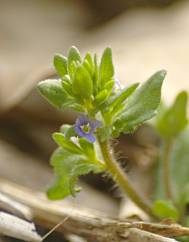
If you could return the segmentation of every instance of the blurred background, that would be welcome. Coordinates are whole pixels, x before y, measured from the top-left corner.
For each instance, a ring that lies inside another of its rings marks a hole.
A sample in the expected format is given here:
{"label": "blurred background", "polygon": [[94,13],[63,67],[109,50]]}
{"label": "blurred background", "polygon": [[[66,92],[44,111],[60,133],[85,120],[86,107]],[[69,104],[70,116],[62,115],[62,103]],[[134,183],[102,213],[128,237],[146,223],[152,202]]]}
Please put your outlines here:
{"label": "blurred background", "polygon": [[[189,1],[179,0],[61,0],[0,0],[0,177],[36,190],[45,191],[52,178],[52,172],[49,165],[49,158],[55,146],[51,138],[51,133],[59,128],[62,123],[67,122],[72,123],[76,115],[68,110],[63,113],[58,112],[40,97],[36,89],[36,84],[41,80],[52,77],[55,73],[52,64],[53,55],[58,52],[66,55],[69,47],[75,45],[80,49],[82,54],[88,51],[96,52],[100,55],[103,49],[108,46],[112,47],[114,62],[116,66],[116,74],[123,85],[133,82],[143,81],[156,71],[160,69],[166,69],[168,73],[163,89],[163,98],[169,103],[174,97],[178,91],[184,89],[189,90],[189,79],[188,75],[189,63]],[[111,181],[102,182],[100,177],[89,176],[82,181],[86,189],[92,190],[95,195],[86,199],[85,188],[78,197],[78,204],[82,202],[82,206],[88,206],[114,216],[120,213],[120,196],[107,187]],[[147,173],[150,166],[149,158],[151,154],[146,146],[139,144],[144,131],[142,130],[132,137],[122,137],[116,146],[118,151],[123,146],[127,155],[123,160],[128,164],[131,159],[142,168],[143,175]],[[145,144],[154,144],[158,141],[150,136],[143,140]],[[148,191],[148,185],[144,190]]]}

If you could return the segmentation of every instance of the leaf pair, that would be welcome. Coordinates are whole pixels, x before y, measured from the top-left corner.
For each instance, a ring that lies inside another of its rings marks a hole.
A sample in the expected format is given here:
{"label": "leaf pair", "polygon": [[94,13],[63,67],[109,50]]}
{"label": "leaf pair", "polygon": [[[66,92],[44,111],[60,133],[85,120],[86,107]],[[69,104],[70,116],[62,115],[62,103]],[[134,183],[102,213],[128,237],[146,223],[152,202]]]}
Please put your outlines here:
{"label": "leaf pair", "polygon": [[103,164],[99,162],[96,158],[96,154],[94,150],[93,144],[90,143],[83,139],[79,139],[79,146],[70,140],[65,138],[65,136],[61,133],[56,133],[52,136],[56,142],[60,147],[54,152],[51,158],[51,164],[53,167],[56,175],[56,179],[52,187],[48,191],[48,197],[51,199],[60,199],[65,197],[69,195],[73,195],[80,190],[76,185],[77,180],[80,175],[88,174],[90,172],[98,173],[103,171],[105,168]]}
{"label": "leaf pair", "polygon": [[[138,88],[138,83],[132,85],[124,89],[119,92],[112,98],[108,104],[107,110],[104,114],[104,116],[107,121],[112,120],[109,124],[113,123],[110,129],[112,128],[112,131],[108,131],[110,135],[112,133],[113,136],[119,136],[123,132],[131,132],[146,121],[152,118],[155,114],[160,102],[161,96],[161,89],[162,83],[166,73],[165,71],[159,71],[152,76],[145,82],[140,86]],[[106,135],[102,136],[108,138],[107,129],[102,131],[106,131]]]}

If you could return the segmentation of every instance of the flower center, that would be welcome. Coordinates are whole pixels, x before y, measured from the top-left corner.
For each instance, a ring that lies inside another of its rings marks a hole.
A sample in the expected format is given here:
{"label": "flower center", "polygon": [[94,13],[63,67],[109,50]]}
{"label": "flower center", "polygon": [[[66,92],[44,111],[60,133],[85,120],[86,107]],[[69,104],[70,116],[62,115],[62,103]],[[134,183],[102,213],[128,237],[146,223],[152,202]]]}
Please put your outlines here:
{"label": "flower center", "polygon": [[84,133],[90,133],[91,129],[90,124],[88,123],[80,126],[81,128]]}

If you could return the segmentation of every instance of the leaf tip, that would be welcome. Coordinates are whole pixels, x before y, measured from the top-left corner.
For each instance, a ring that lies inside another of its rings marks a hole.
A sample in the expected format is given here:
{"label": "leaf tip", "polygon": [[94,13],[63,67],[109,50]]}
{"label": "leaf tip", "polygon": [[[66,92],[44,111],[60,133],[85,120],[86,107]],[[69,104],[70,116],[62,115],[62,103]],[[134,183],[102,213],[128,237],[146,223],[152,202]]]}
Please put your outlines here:
{"label": "leaf tip", "polygon": [[48,80],[44,80],[40,81],[37,85],[37,89],[42,95],[44,87],[47,81]]}
{"label": "leaf tip", "polygon": [[164,78],[165,78],[165,77],[167,73],[167,71],[163,69],[158,72],[161,77]]}

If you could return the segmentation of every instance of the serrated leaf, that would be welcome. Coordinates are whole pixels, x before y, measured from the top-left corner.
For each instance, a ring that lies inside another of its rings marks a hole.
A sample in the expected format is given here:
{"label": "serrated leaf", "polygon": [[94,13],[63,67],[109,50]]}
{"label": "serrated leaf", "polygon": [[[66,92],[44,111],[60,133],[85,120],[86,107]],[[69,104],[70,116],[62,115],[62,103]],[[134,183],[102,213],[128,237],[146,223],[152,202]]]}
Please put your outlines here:
{"label": "serrated leaf", "polygon": [[64,91],[62,85],[61,80],[57,79],[47,79],[47,80],[39,82],[38,87],[38,89],[43,97],[45,97],[51,104],[60,109],[64,109],[62,108],[69,106],[64,104],[68,101],[68,99],[67,95]]}
{"label": "serrated leaf", "polygon": [[178,94],[172,106],[161,112],[157,118],[156,125],[156,127],[160,133],[163,137],[168,138],[176,137],[181,131],[185,129],[188,123],[187,114],[187,93],[184,91]]}
{"label": "serrated leaf", "polygon": [[54,57],[54,65],[56,70],[61,78],[65,75],[67,74],[67,58],[59,54],[56,54]]}
{"label": "serrated leaf", "polygon": [[77,189],[76,184],[78,176],[86,174],[92,171],[92,172],[99,173],[97,172],[102,172],[102,168],[100,164],[96,163],[92,163],[94,162],[92,160],[88,160],[86,156],[83,154],[76,154],[69,152],[63,148],[58,148],[53,154],[51,160],[51,164],[54,168],[54,171],[56,175],[56,180],[53,186],[48,190],[47,194],[49,198],[53,200],[60,199],[64,198],[69,195],[75,195],[76,192],[78,192],[78,187]]}
{"label": "serrated leaf", "polygon": [[133,131],[133,130],[144,122],[152,118],[156,113],[156,111],[159,105],[161,96],[161,89],[162,83],[166,73],[165,71],[159,71],[152,76],[145,82],[129,97],[125,103],[125,109],[121,111],[120,115],[118,115],[114,124],[116,128],[120,130],[122,132],[129,132]]}
{"label": "serrated leaf", "polygon": [[156,200],[153,205],[153,210],[154,214],[163,219],[164,218],[170,218],[175,220],[176,221],[178,220],[179,216],[178,210],[175,207],[171,201],[161,200]]}
{"label": "serrated leaf", "polygon": [[90,99],[92,94],[93,94],[93,82],[90,76],[90,75],[86,69],[82,66],[78,66],[78,67],[75,73],[72,85],[72,89],[74,94],[80,99]]}
{"label": "serrated leaf", "polygon": [[101,60],[100,66],[99,69],[99,74],[101,86],[104,86],[105,83],[113,78],[114,74],[114,68],[112,60],[112,53],[111,48],[106,48],[103,53]]}

